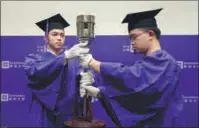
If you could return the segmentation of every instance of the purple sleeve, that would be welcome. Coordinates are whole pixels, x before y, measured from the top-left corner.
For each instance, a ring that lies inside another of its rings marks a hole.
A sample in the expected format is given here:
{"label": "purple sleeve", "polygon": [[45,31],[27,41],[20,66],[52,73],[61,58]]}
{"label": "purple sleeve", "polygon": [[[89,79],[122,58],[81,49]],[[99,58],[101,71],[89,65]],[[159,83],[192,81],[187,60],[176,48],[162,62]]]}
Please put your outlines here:
{"label": "purple sleeve", "polygon": [[64,65],[64,54],[58,55],[60,56],[52,57],[48,57],[42,56],[38,54],[32,54],[26,57],[24,69],[27,75],[27,76],[32,77],[43,78],[47,78],[56,72],[62,71],[60,70],[63,69]]}

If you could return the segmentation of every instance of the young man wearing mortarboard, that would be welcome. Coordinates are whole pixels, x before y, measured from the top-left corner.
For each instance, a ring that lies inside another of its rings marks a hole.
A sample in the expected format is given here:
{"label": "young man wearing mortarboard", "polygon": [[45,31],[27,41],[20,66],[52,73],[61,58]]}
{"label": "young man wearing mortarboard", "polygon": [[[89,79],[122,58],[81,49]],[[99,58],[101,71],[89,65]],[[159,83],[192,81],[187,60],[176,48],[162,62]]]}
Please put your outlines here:
{"label": "young man wearing mortarboard", "polygon": [[162,9],[156,9],[156,10],[127,14],[122,23],[128,23],[128,30],[131,44],[136,52],[144,55],[143,59],[138,61],[133,65],[129,66],[119,63],[101,62],[93,58],[91,54],[80,58],[80,64],[85,67],[89,67],[100,73],[104,80],[110,83],[110,84],[115,91],[113,95],[109,89],[111,87],[105,87],[102,89],[91,86],[86,86],[81,83],[81,87],[88,91],[91,96],[100,96],[100,94],[108,95],[111,100],[112,104],[121,123],[123,127],[168,127],[174,127],[175,123],[175,120],[178,116],[178,112],[182,110],[182,99],[179,82],[179,69],[177,65],[176,60],[166,51],[162,49],[159,40],[161,32],[157,25],[155,17]]}
{"label": "young man wearing mortarboard", "polygon": [[64,50],[65,40],[65,33],[64,28],[68,27],[69,23],[59,14],[56,15],[36,23],[36,25],[40,28],[46,33],[44,38],[46,45],[46,51],[34,54],[30,54],[26,57],[25,64],[24,68],[28,79],[28,86],[31,90],[33,95],[33,100],[40,104],[42,108],[42,112],[46,118],[42,118],[42,122],[44,127],[57,128],[61,128],[64,122],[65,121],[70,120],[73,113],[73,102],[76,92],[77,84],[76,80],[77,76],[80,71],[79,59],[75,59],[81,55],[79,54],[84,54],[89,52],[88,48],[84,47],[86,44],[75,44],[72,48]]}

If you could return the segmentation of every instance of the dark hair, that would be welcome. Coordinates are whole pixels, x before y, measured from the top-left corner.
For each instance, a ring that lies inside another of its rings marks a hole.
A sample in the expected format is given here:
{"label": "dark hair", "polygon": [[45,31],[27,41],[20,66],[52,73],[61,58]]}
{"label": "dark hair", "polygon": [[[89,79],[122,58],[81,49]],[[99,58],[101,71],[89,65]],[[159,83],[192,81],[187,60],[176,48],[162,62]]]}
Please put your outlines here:
{"label": "dark hair", "polygon": [[152,28],[142,28],[143,31],[147,31],[152,30],[154,33],[157,39],[159,40],[161,34],[161,30],[160,29],[155,27],[150,27]]}

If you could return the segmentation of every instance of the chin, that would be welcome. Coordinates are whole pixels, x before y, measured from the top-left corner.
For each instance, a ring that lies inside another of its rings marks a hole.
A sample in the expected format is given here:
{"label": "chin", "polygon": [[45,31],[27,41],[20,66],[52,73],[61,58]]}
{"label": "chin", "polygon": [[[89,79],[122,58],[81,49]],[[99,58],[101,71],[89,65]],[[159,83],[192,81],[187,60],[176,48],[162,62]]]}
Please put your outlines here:
{"label": "chin", "polygon": [[57,51],[61,50],[63,48],[61,47],[55,47],[54,49]]}
{"label": "chin", "polygon": [[145,52],[143,51],[136,50],[136,53],[139,54],[145,54]]}
{"label": "chin", "polygon": [[64,47],[62,46],[56,46],[55,49],[58,49],[56,50],[61,49]]}

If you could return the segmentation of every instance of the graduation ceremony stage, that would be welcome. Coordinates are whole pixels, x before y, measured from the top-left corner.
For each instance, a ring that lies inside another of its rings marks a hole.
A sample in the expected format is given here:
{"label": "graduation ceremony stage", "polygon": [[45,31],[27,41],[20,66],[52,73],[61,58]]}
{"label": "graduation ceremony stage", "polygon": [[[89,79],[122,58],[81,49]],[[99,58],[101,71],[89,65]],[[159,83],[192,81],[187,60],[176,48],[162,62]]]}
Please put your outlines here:
{"label": "graduation ceremony stage", "polygon": [[[25,57],[26,56],[31,53],[35,53],[44,50],[43,36],[1,36],[1,61],[2,65],[1,74],[1,126],[10,127],[40,127],[40,118],[41,118],[38,114],[39,110],[37,109],[37,105],[35,105],[34,114],[29,111],[31,96],[27,87],[26,82],[26,77],[23,68]],[[198,70],[199,66],[198,61],[198,35],[164,35],[160,38],[161,42],[162,48],[169,52],[177,61],[180,67],[181,71],[180,80],[180,84],[182,87],[183,94],[184,107],[179,106],[179,111],[181,109],[180,118],[175,119],[178,127],[198,127]],[[96,37],[94,41],[90,47],[91,48],[91,52],[95,58],[101,61],[114,62],[120,62],[128,65],[132,64],[143,56],[136,55],[131,51],[128,39],[128,37],[120,35],[110,36],[106,35],[106,36],[101,35]],[[107,115],[97,99],[93,97],[92,102],[94,117],[101,120],[102,119],[105,121],[108,127],[116,127]],[[66,47],[70,48],[77,40],[75,36],[67,36],[66,41]]]}

